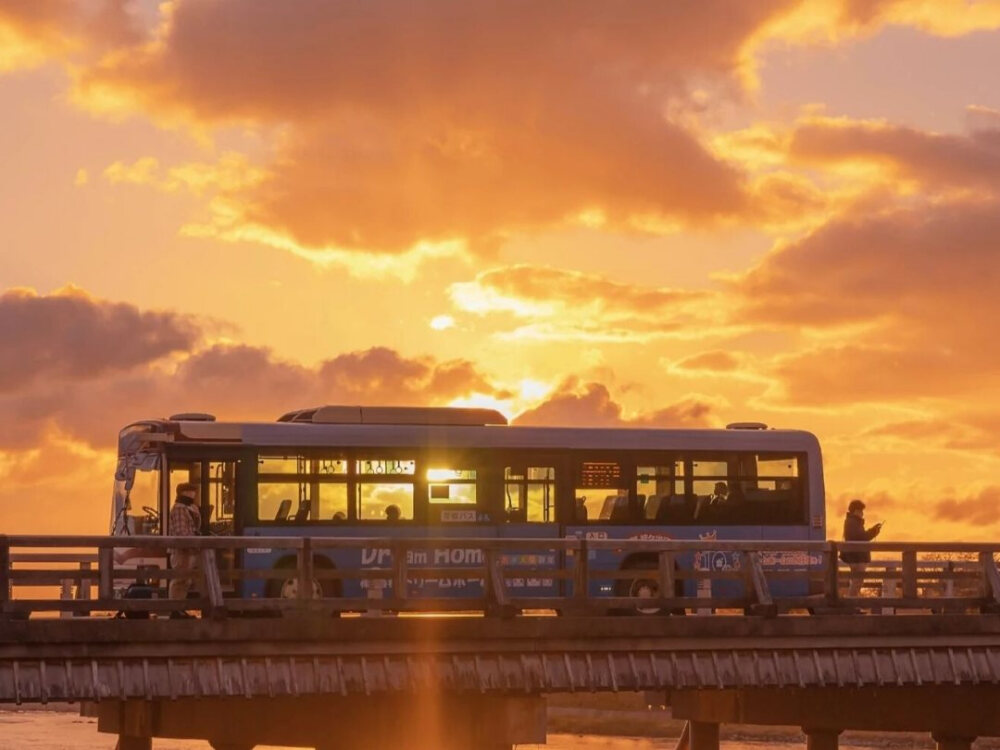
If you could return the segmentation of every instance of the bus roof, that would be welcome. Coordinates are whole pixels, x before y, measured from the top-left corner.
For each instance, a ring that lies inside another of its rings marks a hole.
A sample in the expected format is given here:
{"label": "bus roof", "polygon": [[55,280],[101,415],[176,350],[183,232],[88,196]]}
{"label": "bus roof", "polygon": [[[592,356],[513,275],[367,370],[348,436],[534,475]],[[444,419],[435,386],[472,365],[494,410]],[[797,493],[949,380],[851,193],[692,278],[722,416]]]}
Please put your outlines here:
{"label": "bus roof", "polygon": [[181,443],[231,443],[269,447],[314,447],[433,448],[627,450],[727,450],[810,451],[818,450],[818,440],[809,432],[797,430],[755,429],[699,429],[544,427],[491,424],[463,426],[448,423],[416,424],[320,423],[288,421],[274,423],[256,422],[220,422],[200,420],[149,420],[134,424],[143,426],[141,438],[130,425],[122,431],[122,438],[146,440],[152,432],[167,435],[167,441]]}

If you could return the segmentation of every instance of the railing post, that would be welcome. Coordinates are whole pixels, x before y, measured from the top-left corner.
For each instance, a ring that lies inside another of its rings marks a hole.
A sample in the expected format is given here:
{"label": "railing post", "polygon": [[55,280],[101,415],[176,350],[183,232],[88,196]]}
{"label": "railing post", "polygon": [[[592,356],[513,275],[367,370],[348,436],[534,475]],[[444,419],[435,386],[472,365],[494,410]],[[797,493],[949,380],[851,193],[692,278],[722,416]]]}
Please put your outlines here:
{"label": "railing post", "polygon": [[916,599],[918,595],[917,580],[917,555],[916,550],[904,550],[902,553],[902,596],[906,599]]}
{"label": "railing post", "polygon": [[215,548],[207,548],[201,549],[201,558],[204,586],[204,597],[208,603],[207,611],[203,608],[203,613],[215,618],[225,617],[226,613],[217,564]]}
{"label": "railing post", "polygon": [[660,598],[674,598],[675,594],[674,557],[674,552],[665,550],[659,552],[658,558],[659,578]]}
{"label": "railing post", "polygon": [[98,598],[102,600],[109,600],[113,598],[114,564],[114,549],[110,546],[101,546],[98,550],[98,569],[99,573],[98,590]]}
{"label": "railing post", "polygon": [[397,542],[393,547],[392,553],[393,567],[393,580],[394,598],[403,603],[408,597],[408,563],[407,556],[408,552],[406,548],[405,542]]}
{"label": "railing post", "polygon": [[488,549],[486,553],[486,567],[488,587],[487,594],[488,609],[497,608],[501,615],[507,615],[509,607],[506,582],[501,563],[500,551],[496,549]]}
{"label": "railing post", "polygon": [[578,609],[583,610],[587,608],[589,588],[589,553],[586,539],[578,539],[579,543],[576,553],[576,561],[574,569],[573,588],[573,597]]}
{"label": "railing post", "polygon": [[312,538],[304,537],[300,546],[297,551],[297,598],[300,602],[311,600],[314,596],[314,563],[312,549]]}
{"label": "railing post", "polygon": [[948,560],[945,565],[943,572],[947,576],[944,581],[943,592],[944,597],[949,599],[955,597],[955,569],[953,560]]}
{"label": "railing post", "polygon": [[835,607],[839,605],[839,554],[837,542],[827,542],[827,548],[823,553],[823,567],[824,593],[827,605],[830,607]]}
{"label": "railing post", "polygon": [[741,553],[746,563],[745,575],[748,595],[755,601],[750,608],[751,613],[772,617],[777,615],[777,608],[771,596],[759,553],[750,551]]}
{"label": "railing post", "polygon": [[[89,578],[82,577],[77,585],[75,598],[78,600],[89,600],[91,592],[91,583]],[[80,561],[80,570],[81,574],[87,574],[91,572],[92,568],[90,561]]]}
{"label": "railing post", "polygon": [[9,538],[5,535],[0,535],[0,617],[4,616],[8,609],[7,604],[12,598],[10,568],[10,543]]}
{"label": "railing post", "polygon": [[985,599],[985,604],[982,609],[987,612],[995,612],[1000,610],[1000,573],[992,551],[984,551],[979,553],[979,558],[982,574]]}

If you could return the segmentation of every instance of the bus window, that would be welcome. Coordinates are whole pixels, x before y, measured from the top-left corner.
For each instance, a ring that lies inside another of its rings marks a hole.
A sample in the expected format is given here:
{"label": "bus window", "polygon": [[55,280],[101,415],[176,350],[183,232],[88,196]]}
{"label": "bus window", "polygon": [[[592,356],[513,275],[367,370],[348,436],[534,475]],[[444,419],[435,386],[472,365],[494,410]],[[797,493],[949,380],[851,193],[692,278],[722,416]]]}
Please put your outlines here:
{"label": "bus window", "polygon": [[414,516],[414,479],[416,467],[416,460],[379,459],[361,459],[356,462],[356,518],[361,521],[412,520]]}
{"label": "bus window", "polygon": [[475,505],[477,501],[476,480],[477,471],[473,469],[457,469],[431,468],[427,470],[428,496],[430,504],[450,504]]}
{"label": "bus window", "polygon": [[629,492],[624,483],[624,473],[620,463],[612,461],[583,461],[578,465],[575,498],[575,522],[593,521],[603,521],[614,522],[631,520],[631,510],[629,506]]}
{"label": "bus window", "polygon": [[745,475],[740,479],[740,489],[747,505],[761,524],[774,525],[803,524],[807,522],[807,511],[803,498],[800,460],[798,456],[770,456],[760,455],[756,457],[754,476],[749,477]]}
{"label": "bus window", "polygon": [[342,458],[293,455],[263,455],[258,458],[257,516],[259,521],[303,523],[347,518],[348,508],[348,462]]}
{"label": "bus window", "polygon": [[505,505],[507,522],[545,523],[554,521],[555,493],[555,467],[525,467],[505,467]]}
{"label": "bus window", "polygon": [[805,524],[806,514],[799,456],[740,453],[708,458],[692,459],[692,485],[695,503],[693,522],[697,524],[726,525],[778,525]]}
{"label": "bus window", "polygon": [[638,516],[643,523],[684,523],[690,521],[693,509],[685,494],[684,481],[684,461],[677,460],[655,466],[638,466],[636,470],[636,493]]}
{"label": "bus window", "polygon": [[236,468],[237,464],[234,460],[225,462],[209,462],[208,493],[207,503],[202,504],[208,515],[207,519],[209,528],[213,534],[226,535],[232,534],[234,530],[234,516],[236,496]]}
{"label": "bus window", "polygon": [[132,486],[128,493],[128,508],[124,504],[124,498],[121,502],[120,518],[115,519],[114,533],[124,533],[140,535],[159,535],[161,530],[159,494],[160,471],[137,470],[134,474]]}

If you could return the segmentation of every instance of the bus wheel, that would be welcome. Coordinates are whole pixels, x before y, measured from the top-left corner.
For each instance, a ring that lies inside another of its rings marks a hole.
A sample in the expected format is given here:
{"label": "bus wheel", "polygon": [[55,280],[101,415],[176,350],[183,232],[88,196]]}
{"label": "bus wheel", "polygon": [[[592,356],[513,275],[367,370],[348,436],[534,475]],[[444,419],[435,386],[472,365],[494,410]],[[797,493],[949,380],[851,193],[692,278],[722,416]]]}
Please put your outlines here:
{"label": "bus wheel", "polygon": [[[299,582],[298,577],[294,575],[288,578],[268,580],[266,594],[267,598],[295,599],[299,598]],[[312,599],[332,598],[338,596],[335,581],[320,581],[314,579],[312,583],[313,588]],[[294,558],[287,558],[282,560],[275,566],[275,570],[294,571],[298,565]],[[314,570],[329,570],[333,567],[325,557],[314,557]],[[338,611],[334,616],[340,616]]]}
{"label": "bus wheel", "polygon": [[[660,588],[657,573],[657,565],[653,562],[640,560],[628,565],[625,569],[637,572],[637,577],[619,581],[619,596],[654,599],[660,597]],[[668,610],[658,607],[645,607],[638,605],[633,608],[622,610],[623,614],[644,616],[672,614],[685,614],[684,609]]]}

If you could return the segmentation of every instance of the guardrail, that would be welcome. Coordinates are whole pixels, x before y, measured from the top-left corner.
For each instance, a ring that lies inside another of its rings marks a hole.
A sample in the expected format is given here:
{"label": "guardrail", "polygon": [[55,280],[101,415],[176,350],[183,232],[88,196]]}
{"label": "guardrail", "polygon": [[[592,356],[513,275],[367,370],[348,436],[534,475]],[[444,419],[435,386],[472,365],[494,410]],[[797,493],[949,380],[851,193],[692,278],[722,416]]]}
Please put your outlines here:
{"label": "guardrail", "polygon": [[[507,616],[529,611],[552,610],[562,614],[649,613],[743,613],[767,616],[796,612],[872,610],[1000,611],[1000,544],[950,543],[888,543],[596,540],[582,539],[243,537],[0,536],[0,618],[24,618],[36,613],[115,614],[138,616],[189,609],[214,618],[262,612],[471,612]],[[163,557],[179,548],[197,553],[197,596],[186,600],[121,598],[121,583],[156,580],[156,584],[191,574],[168,569],[147,570],[124,564],[130,550]],[[287,551],[295,566],[264,569],[246,564],[220,570],[219,558],[255,548]],[[293,597],[242,597],[225,593],[225,588],[252,580],[294,581]],[[465,581],[464,596],[425,596],[413,591],[417,584],[443,580]],[[426,564],[430,551],[476,550],[474,564]],[[528,595],[511,581],[535,577],[551,583],[545,595]],[[872,551],[873,562],[846,567],[839,562],[841,552]],[[357,550],[358,565],[331,567],[325,564],[333,553]],[[360,581],[365,595],[340,596],[348,581]],[[360,550],[380,550],[373,565],[360,564]],[[37,596],[38,589],[59,588],[62,598]],[[627,567],[606,566],[610,558],[631,560]],[[66,595],[69,585],[77,586],[73,599]]]}

